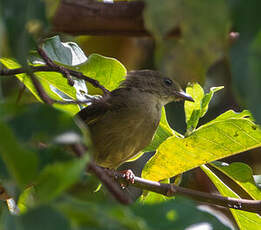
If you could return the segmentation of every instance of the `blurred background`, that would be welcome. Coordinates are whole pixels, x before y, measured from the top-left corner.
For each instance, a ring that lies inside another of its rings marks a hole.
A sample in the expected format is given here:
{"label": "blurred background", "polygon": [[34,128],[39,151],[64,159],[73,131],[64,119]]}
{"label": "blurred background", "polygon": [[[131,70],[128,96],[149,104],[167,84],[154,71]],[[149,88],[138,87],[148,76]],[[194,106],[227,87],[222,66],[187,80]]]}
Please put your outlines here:
{"label": "blurred background", "polygon": [[[199,82],[207,93],[211,87],[224,86],[224,89],[218,92],[211,101],[208,112],[199,125],[206,123],[227,110],[232,109],[238,112],[247,109],[252,112],[257,123],[261,124],[261,13],[261,1],[257,0],[248,1],[238,0],[217,0],[210,3],[206,0],[200,1],[169,1],[146,0],[146,8],[142,11],[136,13],[134,18],[127,18],[119,14],[105,18],[101,26],[98,19],[99,15],[92,15],[87,12],[88,19],[83,20],[86,27],[85,31],[76,31],[64,33],[64,27],[77,27],[78,20],[73,11],[71,17],[62,5],[65,1],[54,1],[0,0],[0,56],[12,57],[17,59],[22,65],[26,63],[27,52],[34,47],[34,40],[42,39],[55,34],[60,34],[62,41],[74,41],[79,45],[87,56],[94,53],[116,58],[126,67],[128,71],[136,69],[153,69],[162,71],[165,75],[178,81],[184,89],[188,82]],[[0,100],[7,98],[18,100],[20,104],[27,104],[35,101],[34,97],[14,78],[6,77],[0,77]],[[183,177],[182,186],[206,192],[214,192],[215,188],[205,174],[198,168],[185,173]],[[167,117],[171,127],[182,134],[186,131],[184,108],[183,103],[173,103],[166,106]],[[244,162],[252,168],[254,176],[261,174],[261,148],[221,160],[225,162]],[[123,26],[125,22],[133,21],[134,25],[144,25],[138,32],[133,29],[128,31],[114,30],[114,20],[122,20]],[[132,168],[139,176],[145,161],[154,153],[150,153],[135,162],[127,163],[121,168]],[[125,191],[135,199],[140,195],[140,191],[129,188]],[[216,209],[222,212],[233,222],[231,215],[226,209]],[[82,12],[78,11],[79,17],[83,17]],[[85,0],[86,4],[96,2]],[[98,29],[93,31],[95,24]],[[75,1],[76,5],[82,1]],[[64,19],[59,19],[62,14]],[[186,229],[181,227],[175,229]],[[228,220],[223,216],[223,220]]]}

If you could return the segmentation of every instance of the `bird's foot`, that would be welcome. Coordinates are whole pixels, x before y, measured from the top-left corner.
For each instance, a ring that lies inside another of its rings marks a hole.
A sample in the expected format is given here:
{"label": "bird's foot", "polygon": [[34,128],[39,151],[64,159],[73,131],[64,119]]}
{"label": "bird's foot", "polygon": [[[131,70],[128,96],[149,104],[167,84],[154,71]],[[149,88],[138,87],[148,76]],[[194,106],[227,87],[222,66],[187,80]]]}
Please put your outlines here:
{"label": "bird's foot", "polygon": [[131,171],[133,170],[127,169],[129,170],[117,171],[117,175],[115,177],[116,180],[120,181],[120,185],[122,189],[124,189],[130,184],[134,184],[135,180],[134,181],[135,177],[135,174]]}

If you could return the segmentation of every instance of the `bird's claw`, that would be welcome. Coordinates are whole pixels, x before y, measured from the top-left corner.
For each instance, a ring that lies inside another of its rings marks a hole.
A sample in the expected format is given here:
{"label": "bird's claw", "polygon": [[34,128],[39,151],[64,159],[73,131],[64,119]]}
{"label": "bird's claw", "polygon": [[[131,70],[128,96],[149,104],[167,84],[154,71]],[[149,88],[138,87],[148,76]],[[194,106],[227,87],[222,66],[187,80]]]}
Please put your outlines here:
{"label": "bird's claw", "polygon": [[118,172],[121,178],[125,180],[123,182],[122,179],[120,185],[123,189],[125,188],[130,184],[134,184],[135,180],[135,175],[132,171],[132,170],[129,169],[127,170],[120,171]]}

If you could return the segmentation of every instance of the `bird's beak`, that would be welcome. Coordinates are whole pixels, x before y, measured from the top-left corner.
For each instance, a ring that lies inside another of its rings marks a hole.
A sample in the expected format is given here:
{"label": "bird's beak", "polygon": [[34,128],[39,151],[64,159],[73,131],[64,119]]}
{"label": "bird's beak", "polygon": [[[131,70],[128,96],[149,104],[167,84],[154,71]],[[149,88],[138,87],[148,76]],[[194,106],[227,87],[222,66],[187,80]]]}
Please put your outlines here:
{"label": "bird's beak", "polygon": [[193,98],[189,95],[183,91],[178,91],[180,92],[176,92],[176,96],[178,99],[185,100],[189,101],[194,102]]}

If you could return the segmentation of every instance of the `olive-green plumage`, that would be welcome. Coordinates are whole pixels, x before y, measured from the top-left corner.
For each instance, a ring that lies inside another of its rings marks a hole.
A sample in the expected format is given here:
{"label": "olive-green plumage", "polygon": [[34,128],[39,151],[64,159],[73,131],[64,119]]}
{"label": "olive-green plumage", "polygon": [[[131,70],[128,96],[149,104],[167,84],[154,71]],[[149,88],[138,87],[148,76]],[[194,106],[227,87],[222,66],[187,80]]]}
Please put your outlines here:
{"label": "olive-green plumage", "polygon": [[80,111],[77,115],[87,124],[90,130],[95,148],[94,160],[98,165],[109,168],[116,168],[123,163],[136,155],[151,142],[160,121],[162,107],[171,101],[184,100],[194,101],[190,96],[186,94],[180,89],[179,85],[168,78],[162,76],[159,72],[150,70],[140,70],[138,71],[132,71],[128,73],[126,80],[121,83],[119,87],[111,92],[111,95],[106,96]]}

